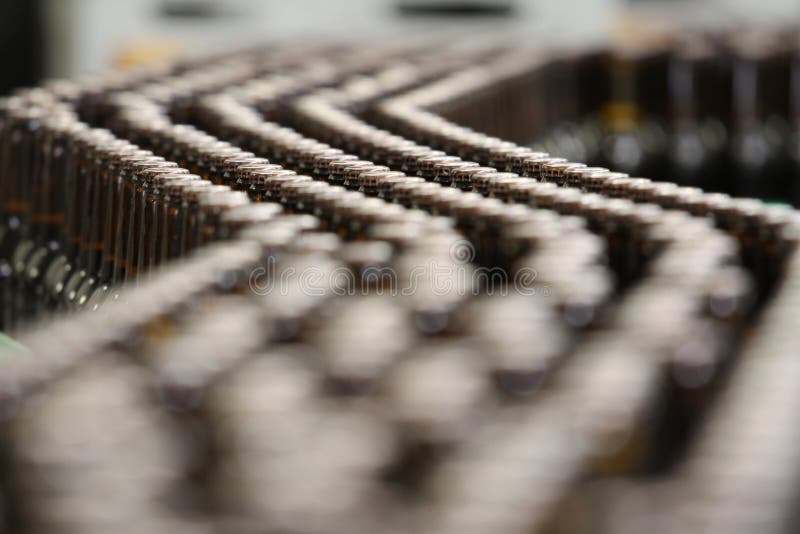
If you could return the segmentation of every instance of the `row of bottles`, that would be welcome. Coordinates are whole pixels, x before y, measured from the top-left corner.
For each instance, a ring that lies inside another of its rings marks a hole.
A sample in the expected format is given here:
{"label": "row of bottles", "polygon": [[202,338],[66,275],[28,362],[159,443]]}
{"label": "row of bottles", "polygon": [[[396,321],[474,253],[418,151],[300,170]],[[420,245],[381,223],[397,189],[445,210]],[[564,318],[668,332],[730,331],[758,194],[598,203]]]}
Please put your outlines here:
{"label": "row of bottles", "polygon": [[[250,199],[227,188],[213,188],[210,182],[105,130],[89,127],[57,101],[36,110],[23,98],[9,100],[5,108],[2,141],[4,152],[3,189],[8,192],[4,205],[3,261],[8,266],[3,282],[3,326],[10,328],[47,310],[95,308],[110,294],[111,288],[126,283],[134,283],[163,262],[177,258],[228,231],[214,219],[220,207],[245,209]],[[268,218],[282,211],[275,205],[264,205],[249,217]]]}
{"label": "row of bottles", "polygon": [[[663,503],[678,514],[692,497],[713,510],[730,507],[729,494],[704,490],[703,479],[761,482],[753,473],[766,457],[771,470],[790,458],[766,447],[756,421],[783,400],[800,398],[788,374],[790,335],[772,337],[793,318],[798,220],[793,210],[674,183],[631,177],[613,164],[592,167],[527,147],[526,124],[540,113],[526,91],[554,66],[502,46],[450,46],[438,52],[408,45],[384,47],[358,61],[358,46],[295,50],[293,44],[179,65],[107,86],[33,90],[4,101],[0,121],[2,200],[3,318],[25,348],[0,351],[0,532],[35,534],[47,532],[586,532],[632,514],[601,507],[617,494],[603,485],[611,478],[642,485],[662,480],[686,496]],[[703,452],[718,449],[738,459],[746,473],[705,466]],[[776,491],[774,517],[783,516],[798,484],[787,473]],[[734,396],[754,360],[764,359],[744,388],[761,396],[752,413]],[[754,423],[737,434],[713,423],[739,415]],[[460,123],[468,107],[488,122],[482,133]],[[787,407],[768,432],[791,438]],[[594,111],[566,104],[551,111],[595,120]],[[562,123],[559,135],[579,141],[580,122]],[[658,114],[663,98],[647,89],[648,113]],[[673,530],[705,524],[688,515]],[[50,310],[76,310],[33,323]],[[772,397],[767,384],[777,378],[781,389]],[[631,110],[612,106],[616,121]],[[560,57],[557,71],[576,64]],[[527,120],[503,126],[516,113]],[[616,81],[632,75],[621,65]],[[658,78],[658,61],[646,76]],[[730,435],[742,445],[724,447]]]}
{"label": "row of bottles", "polygon": [[[486,133],[531,146],[571,159],[639,176],[731,194],[797,205],[800,201],[800,165],[797,154],[798,74],[800,67],[796,45],[796,33],[750,30],[727,34],[678,34],[658,39],[628,39],[607,48],[557,53],[554,58],[525,60],[530,66],[523,72],[511,70],[501,84],[491,81],[492,87],[458,102],[449,101],[441,110],[447,118]],[[481,83],[479,68],[475,74],[477,83]]]}

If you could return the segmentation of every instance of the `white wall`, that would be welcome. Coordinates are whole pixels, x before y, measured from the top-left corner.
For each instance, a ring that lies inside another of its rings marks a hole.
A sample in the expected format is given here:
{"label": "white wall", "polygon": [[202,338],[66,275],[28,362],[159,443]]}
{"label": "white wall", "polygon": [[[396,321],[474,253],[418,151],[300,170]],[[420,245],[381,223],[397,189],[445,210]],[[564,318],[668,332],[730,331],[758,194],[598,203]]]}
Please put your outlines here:
{"label": "white wall", "polygon": [[[342,38],[375,37],[435,29],[444,23],[439,19],[399,18],[394,10],[394,0],[213,0],[231,15],[217,19],[182,21],[159,18],[158,13],[162,0],[47,0],[47,33],[52,36],[48,45],[48,76],[81,75],[107,70],[115,53],[132,44],[166,39],[183,43],[187,50],[195,53],[285,37],[337,37]],[[483,29],[498,30],[521,39],[566,40],[594,40],[610,33],[626,4],[624,0],[516,0],[517,11],[514,19],[446,24],[447,29],[460,31],[467,35]],[[792,0],[686,0],[682,2],[647,2],[640,11],[652,11],[654,20],[691,10],[693,19],[709,24],[724,24],[736,21],[742,22],[783,21],[800,16],[800,2]]]}
{"label": "white wall", "polygon": [[[48,75],[57,76],[88,74],[108,69],[112,59],[123,47],[148,40],[177,40],[185,43],[189,51],[197,52],[286,37],[327,37],[340,38],[377,37],[437,29],[444,23],[439,19],[401,18],[395,13],[393,0],[218,0],[230,16],[208,21],[177,21],[157,17],[161,0],[47,0],[47,33],[52,36],[47,46],[49,59],[47,67]],[[444,25],[448,31],[457,30],[467,35],[482,30],[496,30],[525,39],[545,35],[563,37],[596,38],[606,30],[611,17],[609,7],[621,0],[517,0],[516,16],[510,20],[470,21]],[[580,15],[575,24],[563,25],[564,15]]]}

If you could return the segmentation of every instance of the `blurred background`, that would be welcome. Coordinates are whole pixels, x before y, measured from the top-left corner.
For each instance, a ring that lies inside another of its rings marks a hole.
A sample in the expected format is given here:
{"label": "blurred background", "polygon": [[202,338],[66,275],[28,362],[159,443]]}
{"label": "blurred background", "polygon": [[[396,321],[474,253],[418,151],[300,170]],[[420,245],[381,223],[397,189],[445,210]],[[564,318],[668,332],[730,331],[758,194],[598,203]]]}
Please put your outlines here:
{"label": "blurred background", "polygon": [[134,65],[179,54],[195,54],[252,43],[301,36],[305,39],[376,37],[427,31],[471,33],[476,30],[496,30],[521,39],[540,39],[547,43],[595,41],[621,31],[635,31],[638,27],[673,23],[721,26],[776,23],[800,15],[800,3],[793,0],[684,0],[680,1],[584,0],[156,0],[2,0],[0,8],[0,93],[6,93],[14,87],[36,84],[41,78],[91,75],[118,66]]}

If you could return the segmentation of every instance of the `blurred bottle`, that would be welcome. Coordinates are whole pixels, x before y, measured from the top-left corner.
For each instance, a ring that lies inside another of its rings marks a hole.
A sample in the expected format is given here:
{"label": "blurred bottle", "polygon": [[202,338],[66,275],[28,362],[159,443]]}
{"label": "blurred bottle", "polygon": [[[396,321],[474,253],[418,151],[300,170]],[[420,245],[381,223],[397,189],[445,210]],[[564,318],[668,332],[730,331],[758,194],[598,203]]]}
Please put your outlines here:
{"label": "blurred bottle", "polygon": [[[678,184],[702,188],[712,191],[725,189],[723,166],[724,151],[726,140],[726,129],[721,117],[714,110],[715,102],[724,101],[726,91],[731,91],[715,70],[716,59],[709,43],[699,39],[691,39],[679,44],[670,64],[669,76],[671,124],[670,154],[672,166],[671,179]],[[714,94],[709,96],[709,85]]]}
{"label": "blurred bottle", "polygon": [[731,157],[735,168],[735,183],[731,193],[740,196],[755,197],[771,201],[778,201],[792,197],[792,167],[783,140],[788,137],[789,126],[787,122],[789,101],[789,56],[767,36],[760,34],[748,34],[733,42],[733,99],[734,109]]}
{"label": "blurred bottle", "polygon": [[665,49],[634,46],[626,46],[616,51],[611,58],[611,83],[610,100],[603,105],[601,118],[604,133],[600,150],[599,165],[630,174],[666,179],[667,137],[665,126],[668,111],[667,106],[669,52]]}

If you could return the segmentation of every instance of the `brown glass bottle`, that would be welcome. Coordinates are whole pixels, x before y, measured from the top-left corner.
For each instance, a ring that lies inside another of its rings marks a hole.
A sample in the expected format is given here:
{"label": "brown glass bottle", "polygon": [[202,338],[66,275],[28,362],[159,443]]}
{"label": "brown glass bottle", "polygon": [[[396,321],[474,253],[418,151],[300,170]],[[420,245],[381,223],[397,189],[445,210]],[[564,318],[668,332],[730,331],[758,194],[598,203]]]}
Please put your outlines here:
{"label": "brown glass bottle", "polygon": [[46,281],[45,276],[53,262],[63,255],[62,231],[66,209],[66,177],[68,161],[66,151],[70,136],[80,127],[72,120],[51,120],[46,123],[47,135],[42,149],[47,162],[43,170],[41,203],[34,209],[33,222],[38,229],[36,233],[37,247],[25,262],[25,283],[29,290],[24,298],[33,305],[32,316],[37,317],[45,310],[47,303]]}
{"label": "brown glass bottle", "polygon": [[172,169],[168,172],[161,172],[161,168],[149,170],[143,173],[142,190],[140,199],[141,211],[139,219],[138,243],[135,247],[136,260],[135,260],[137,272],[142,273],[150,268],[153,263],[160,227],[158,214],[161,206],[159,202],[162,195],[163,188],[172,181],[177,180],[190,175],[186,169],[176,168]]}
{"label": "brown glass bottle", "polygon": [[4,291],[8,299],[4,322],[8,328],[19,323],[32,314],[34,300],[30,298],[25,281],[26,268],[29,257],[36,250],[38,242],[45,227],[47,205],[50,199],[50,185],[49,169],[51,157],[49,132],[45,125],[46,117],[40,119],[32,117],[33,122],[28,122],[20,148],[21,152],[17,156],[22,164],[18,167],[19,171],[26,173],[15,178],[29,183],[24,186],[20,184],[19,191],[28,190],[22,202],[28,206],[21,214],[20,225],[4,244],[11,248],[9,257],[11,278],[4,281],[7,285]]}
{"label": "brown glass bottle", "polygon": [[108,169],[106,173],[107,178],[103,194],[104,218],[105,222],[102,231],[102,245],[99,277],[101,281],[110,283],[114,281],[115,271],[115,257],[117,233],[117,227],[120,222],[121,212],[121,199],[123,167],[138,161],[147,161],[153,155],[150,151],[139,149],[132,144],[127,147],[112,151],[108,157]]}
{"label": "brown glass bottle", "polygon": [[270,184],[276,180],[280,180],[281,177],[288,177],[297,176],[294,171],[287,170],[277,166],[267,165],[249,172],[249,177],[250,185],[247,191],[251,199],[255,202],[266,201],[271,199],[271,193]]}
{"label": "brown glass bottle", "polygon": [[69,208],[65,224],[67,235],[66,249],[68,262],[52,284],[54,289],[60,288],[58,306],[70,307],[76,297],[79,287],[89,275],[88,266],[88,251],[85,246],[91,233],[91,226],[93,222],[89,216],[90,204],[92,200],[91,182],[95,176],[96,163],[93,154],[93,149],[114,139],[110,132],[103,130],[88,130],[80,136],[76,138],[71,151],[71,158],[68,170],[67,190],[72,193],[68,201]]}
{"label": "brown glass bottle", "polygon": [[184,203],[184,192],[191,195],[193,191],[201,191],[212,185],[210,181],[201,179],[196,175],[184,175],[188,176],[196,176],[196,179],[177,180],[169,182],[164,188],[164,198],[163,203],[164,207],[161,213],[163,234],[161,258],[166,261],[181,257],[185,254],[185,240],[187,219]]}
{"label": "brown glass bottle", "polygon": [[232,190],[226,186],[214,185],[186,184],[180,191],[180,204],[176,228],[179,232],[181,244],[179,248],[181,257],[182,256],[194,249],[198,237],[201,233],[201,227],[199,223],[199,213],[198,206],[200,196],[209,196],[215,194],[226,194]]}
{"label": "brown glass bottle", "polygon": [[200,180],[199,176],[185,173],[166,173],[156,175],[151,178],[145,212],[144,227],[149,238],[146,244],[145,259],[143,263],[143,269],[148,272],[164,261],[167,257],[169,229],[167,226],[169,205],[169,191],[171,187],[187,184],[196,183]]}
{"label": "brown glass bottle", "polygon": [[[111,271],[110,278],[112,283],[123,283],[125,270],[124,256],[126,252],[128,229],[131,224],[131,204],[133,197],[131,181],[134,173],[141,169],[160,167],[164,162],[163,158],[145,154],[133,154],[123,156],[115,160],[115,170],[112,174],[108,193],[110,210],[112,214],[112,228],[105,232],[103,253],[104,263],[101,269],[104,275]],[[109,235],[110,230],[114,235]]]}
{"label": "brown glass bottle", "polygon": [[2,226],[3,233],[0,240],[0,313],[0,328],[10,328],[15,323],[18,314],[15,309],[19,303],[18,296],[22,288],[15,273],[18,261],[33,249],[34,244],[31,238],[31,214],[33,189],[36,178],[31,176],[35,169],[38,152],[37,147],[42,115],[41,111],[35,109],[29,110],[12,106],[6,112],[2,127],[2,149],[1,154],[3,166],[0,170],[3,174],[0,180],[4,190],[0,207],[3,215]]}
{"label": "brown glass bottle", "polygon": [[126,183],[127,204],[128,208],[127,217],[127,234],[125,240],[125,249],[123,260],[125,267],[125,282],[137,279],[141,256],[144,215],[146,207],[146,191],[151,177],[156,174],[172,173],[178,170],[177,164],[170,162],[164,162],[161,166],[137,169],[132,173],[130,181]]}
{"label": "brown glass bottle", "polygon": [[220,217],[228,210],[237,207],[249,204],[249,198],[243,191],[232,191],[228,192],[220,192],[205,194],[198,197],[197,206],[198,210],[196,227],[197,231],[194,238],[191,243],[190,250],[215,240],[218,235],[218,229]]}
{"label": "brown glass bottle", "polygon": [[93,151],[94,165],[93,174],[90,178],[89,191],[89,206],[86,214],[87,228],[82,229],[82,238],[80,242],[82,261],[88,271],[94,273],[101,269],[103,253],[103,241],[106,236],[105,229],[111,226],[114,214],[108,203],[109,192],[112,178],[111,173],[114,172],[111,162],[115,155],[122,153],[132,154],[136,150],[135,146],[130,144],[126,141],[120,140],[98,145]]}

